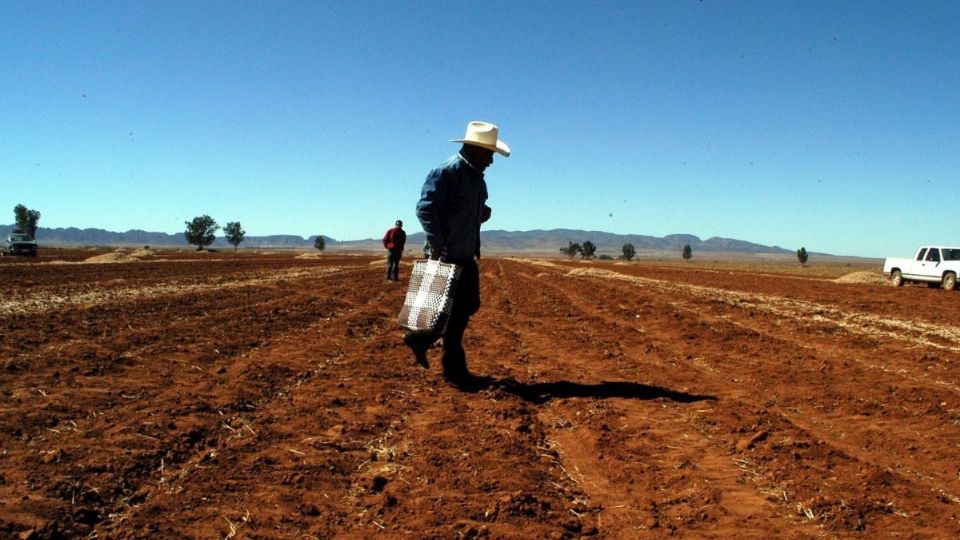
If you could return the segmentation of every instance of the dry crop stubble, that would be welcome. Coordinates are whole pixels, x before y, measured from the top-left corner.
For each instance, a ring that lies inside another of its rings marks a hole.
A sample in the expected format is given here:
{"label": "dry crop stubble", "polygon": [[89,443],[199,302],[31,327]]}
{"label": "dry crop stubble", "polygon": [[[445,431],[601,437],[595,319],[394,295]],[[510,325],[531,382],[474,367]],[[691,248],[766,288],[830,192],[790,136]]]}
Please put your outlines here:
{"label": "dry crop stubble", "polygon": [[699,301],[720,301],[742,309],[754,309],[799,322],[808,322],[812,324],[829,324],[853,333],[871,337],[904,341],[910,344],[940,348],[960,353],[960,328],[952,324],[933,324],[920,321],[853,313],[824,304],[820,304],[774,295],[753,294],[695,285],[675,283],[667,281],[626,275],[607,270],[591,268],[569,270],[570,276],[590,276],[631,282],[644,287],[653,287],[663,291],[685,295]]}
{"label": "dry crop stubble", "polygon": [[[780,431],[796,431],[797,435],[780,439],[770,437],[779,447],[783,444],[778,441],[823,439],[851,452],[850,462],[854,464],[861,460],[883,469],[892,466],[909,475],[925,466],[940,467],[948,462],[939,459],[919,467],[910,464],[898,465],[897,453],[912,452],[911,448],[930,443],[913,434],[940,430],[935,418],[928,422],[911,410],[896,421],[914,425],[885,438],[880,454],[857,455],[856,443],[847,444],[842,441],[848,435],[854,442],[859,436],[844,432],[842,418],[827,420],[816,410],[818,401],[828,404],[840,398],[863,410],[862,406],[854,405],[859,401],[866,403],[881,401],[880,410],[889,410],[888,402],[898,398],[871,395],[870,390],[876,386],[909,391],[911,385],[918,383],[931,388],[933,403],[939,403],[942,399],[955,400],[957,395],[952,392],[943,393],[940,381],[931,376],[937,373],[923,372],[923,365],[917,365],[916,358],[924,355],[923,349],[913,344],[908,335],[906,346],[897,344],[900,340],[884,340],[878,350],[875,338],[863,339],[862,335],[830,331],[838,325],[831,324],[827,331],[810,325],[800,313],[787,312],[788,318],[780,314],[782,310],[774,304],[769,311],[757,310],[750,301],[739,308],[739,303],[705,300],[714,297],[726,298],[728,292],[708,290],[706,296],[703,289],[688,288],[682,283],[679,290],[672,286],[670,277],[658,280],[662,286],[648,280],[643,288],[631,283],[637,293],[632,293],[619,287],[606,287],[585,277],[577,277],[589,283],[589,287],[574,287],[567,284],[557,285],[556,290],[572,291],[587,290],[593,291],[580,302],[580,313],[600,314],[613,311],[612,315],[599,317],[599,325],[593,325],[600,333],[627,336],[641,324],[647,338],[658,333],[651,318],[652,312],[643,310],[645,304],[665,306],[674,314],[663,318],[665,330],[677,339],[675,343],[669,338],[652,343],[648,339],[640,340],[642,347],[655,352],[655,356],[662,358],[677,358],[663,367],[676,375],[688,367],[703,366],[703,361],[690,361],[701,359],[706,351],[707,361],[723,367],[715,373],[727,373],[734,384],[721,394],[743,401],[748,406],[735,416],[742,416],[752,409],[755,415],[780,399],[786,407],[776,407],[784,412],[783,421],[787,422]],[[858,510],[852,510],[841,505],[820,508],[817,515],[834,524],[839,520],[845,523],[859,522],[849,516],[861,510],[875,514],[882,514],[890,505],[873,506],[865,502]],[[766,380],[772,381],[766,387],[780,394],[795,384],[799,391],[794,398],[787,399],[773,395],[762,398],[754,405],[749,405],[753,399],[735,389],[744,382],[760,382]],[[622,317],[610,307],[624,304],[624,299],[637,295],[647,297],[652,290],[658,298],[645,298],[638,307],[644,322],[629,323],[629,317]],[[840,306],[851,303],[851,296],[862,295],[868,297],[876,291],[888,293],[887,289],[867,289],[852,291],[830,284],[826,296],[835,298]],[[747,274],[737,274],[737,280],[723,285],[728,288],[750,288],[758,280],[749,280]],[[884,373],[891,375],[886,382],[872,370],[854,369],[858,365],[868,366],[873,363],[885,363]],[[902,321],[903,314],[895,312],[879,318],[884,324],[889,320]],[[724,359],[723,350],[737,350],[739,358]],[[816,491],[817,478],[808,476],[805,482],[811,485],[807,489]],[[908,320],[924,312],[923,307],[919,306],[908,313]],[[949,369],[950,354],[936,366]],[[937,482],[956,480],[950,475],[939,474]],[[711,378],[700,372],[700,385],[707,384]],[[842,379],[841,371],[851,372],[850,382]],[[784,365],[783,360],[789,360],[794,356],[801,362]],[[718,318],[706,317],[714,309],[720,311]],[[904,306],[910,306],[917,298],[903,299]],[[610,273],[600,272],[604,281],[610,282]],[[874,380],[874,385],[859,386],[861,381]],[[556,281],[572,279],[558,273]],[[812,414],[815,421],[803,420],[806,414]],[[857,429],[866,427],[869,440],[870,421]],[[847,360],[857,360],[851,367],[845,367]],[[878,425],[886,425],[886,419],[877,418]],[[605,288],[611,288],[611,295],[601,294]],[[790,373],[781,368],[787,367],[800,373]],[[735,368],[743,374],[730,373],[730,368]],[[935,333],[944,325],[934,325]],[[901,324],[899,328],[909,328],[909,324]],[[798,400],[796,405],[790,405],[790,400]],[[851,382],[857,386],[843,388]],[[829,351],[818,353],[824,346]],[[748,346],[755,341],[759,347]],[[766,301],[767,295],[761,295],[761,300]],[[819,303],[815,307],[819,309],[825,304]],[[676,346],[689,342],[691,346]],[[836,383],[824,377],[836,378]],[[891,456],[884,456],[884,451],[889,451]],[[638,361],[650,360],[639,356]],[[836,405],[825,411],[836,410]],[[794,293],[793,289],[780,289]],[[868,318],[872,325],[876,319]],[[927,424],[921,428],[917,422]],[[928,479],[935,476],[926,474]],[[864,334],[874,334],[869,330]],[[772,316],[761,317],[766,313]]]}
{"label": "dry crop stubble", "polygon": [[[894,534],[946,537],[955,535],[960,484],[953,459],[960,437],[958,329],[943,321],[960,315],[940,291],[834,283],[834,270],[814,278],[786,268],[757,272],[733,268],[488,259],[481,261],[484,306],[471,323],[466,340],[471,369],[492,379],[474,393],[445,387],[437,375],[438,351],[431,351],[433,371],[414,366],[395,322],[404,286],[384,283],[380,258],[336,256],[299,260],[297,253],[261,254],[176,255],[173,261],[27,266],[0,265],[14,298],[0,314],[0,334],[26,336],[21,343],[2,342],[0,433],[0,534],[115,538],[199,536],[271,538],[361,536],[623,537],[812,537]],[[928,315],[937,306],[950,318],[939,320]]]}

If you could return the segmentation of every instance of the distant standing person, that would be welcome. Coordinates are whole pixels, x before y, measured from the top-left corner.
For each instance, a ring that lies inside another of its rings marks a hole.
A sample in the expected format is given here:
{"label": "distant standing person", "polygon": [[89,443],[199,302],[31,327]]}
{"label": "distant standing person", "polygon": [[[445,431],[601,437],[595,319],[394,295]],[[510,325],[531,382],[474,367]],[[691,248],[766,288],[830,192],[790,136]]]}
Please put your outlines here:
{"label": "distant standing person", "polygon": [[399,281],[399,268],[406,240],[406,235],[402,228],[403,224],[401,220],[397,220],[394,227],[386,231],[383,240],[383,245],[388,251],[386,280]]}
{"label": "distant standing person", "polygon": [[[442,363],[444,377],[451,385],[462,388],[468,387],[474,380],[467,367],[462,339],[470,318],[480,307],[479,273],[478,262],[480,255],[480,225],[491,217],[491,209],[485,204],[488,195],[484,172],[493,162],[494,151],[506,157],[510,155],[509,146],[498,138],[498,126],[485,122],[472,121],[468,124],[464,138],[449,141],[463,144],[458,152],[427,175],[416,210],[430,248],[430,258],[457,264],[462,270],[448,323],[442,335],[443,349]],[[427,336],[407,332],[403,341],[411,348],[418,363],[427,368],[426,350],[441,336]]]}

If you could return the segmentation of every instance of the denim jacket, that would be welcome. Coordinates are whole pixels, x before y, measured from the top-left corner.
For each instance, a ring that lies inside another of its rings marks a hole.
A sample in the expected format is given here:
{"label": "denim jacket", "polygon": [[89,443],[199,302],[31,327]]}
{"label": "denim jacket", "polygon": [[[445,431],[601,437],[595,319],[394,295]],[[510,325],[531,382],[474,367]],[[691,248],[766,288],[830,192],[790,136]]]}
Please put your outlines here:
{"label": "denim jacket", "polygon": [[416,214],[425,232],[426,240],[434,252],[453,259],[479,257],[480,241],[480,224],[490,216],[490,209],[485,204],[488,196],[483,174],[475,169],[458,153],[429,173],[423,186],[420,199],[416,206]]}

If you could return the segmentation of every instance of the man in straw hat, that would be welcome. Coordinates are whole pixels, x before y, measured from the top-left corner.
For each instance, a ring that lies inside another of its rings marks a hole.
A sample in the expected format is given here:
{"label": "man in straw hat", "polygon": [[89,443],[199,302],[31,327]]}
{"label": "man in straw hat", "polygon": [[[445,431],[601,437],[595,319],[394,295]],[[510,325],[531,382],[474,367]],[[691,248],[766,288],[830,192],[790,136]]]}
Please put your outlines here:
{"label": "man in straw hat", "polygon": [[[430,257],[459,265],[462,269],[449,320],[443,334],[443,351],[442,362],[444,378],[453,386],[465,388],[475,381],[467,368],[462,339],[470,317],[480,308],[479,271],[477,261],[480,256],[480,225],[491,217],[491,209],[485,204],[488,194],[483,172],[492,164],[495,151],[507,158],[510,154],[509,146],[498,138],[498,126],[486,122],[474,121],[468,124],[464,138],[449,141],[462,144],[459,152],[428,174],[416,207],[416,212],[431,250]],[[418,363],[427,368],[426,350],[441,336],[429,336],[407,333],[403,341],[411,348]]]}

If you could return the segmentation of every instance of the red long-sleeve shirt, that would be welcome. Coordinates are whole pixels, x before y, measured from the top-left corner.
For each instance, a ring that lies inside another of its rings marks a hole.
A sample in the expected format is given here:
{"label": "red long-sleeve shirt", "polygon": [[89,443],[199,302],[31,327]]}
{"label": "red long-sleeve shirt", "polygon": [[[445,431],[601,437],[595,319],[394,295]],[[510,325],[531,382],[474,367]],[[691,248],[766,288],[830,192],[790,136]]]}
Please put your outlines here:
{"label": "red long-sleeve shirt", "polygon": [[406,235],[402,228],[398,227],[395,227],[387,230],[383,238],[383,244],[385,248],[391,251],[403,251],[406,239]]}

